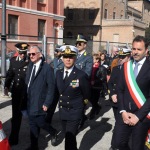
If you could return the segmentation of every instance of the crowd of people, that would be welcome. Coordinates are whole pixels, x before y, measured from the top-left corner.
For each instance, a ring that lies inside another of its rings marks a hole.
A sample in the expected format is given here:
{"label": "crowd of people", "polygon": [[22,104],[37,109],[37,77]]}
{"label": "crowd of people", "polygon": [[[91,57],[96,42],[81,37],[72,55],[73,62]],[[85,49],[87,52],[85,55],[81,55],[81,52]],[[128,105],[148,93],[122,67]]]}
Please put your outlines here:
{"label": "crowd of people", "polygon": [[[11,146],[19,144],[19,134],[22,118],[22,114],[26,112],[29,119],[31,145],[26,150],[38,150],[38,139],[40,132],[40,128],[46,130],[51,136],[51,144],[56,147],[58,138],[57,129],[51,126],[52,118],[58,104],[59,110],[60,120],[65,139],[65,150],[77,150],[77,145],[76,136],[84,124],[84,122],[88,119],[92,120],[101,110],[102,105],[98,102],[100,97],[106,98],[104,97],[109,94],[110,99],[110,103],[113,109],[115,120],[115,125],[111,142],[110,150],[144,150],[148,131],[150,128],[150,118],[149,114],[150,108],[150,100],[149,96],[150,86],[150,61],[148,57],[148,44],[149,44],[143,36],[138,36],[133,40],[132,49],[125,47],[120,48],[115,46],[112,49],[111,55],[108,55],[106,50],[100,50],[98,53],[91,55],[86,50],[88,40],[82,35],[78,35],[75,45],[63,45],[55,48],[55,57],[51,63],[47,64],[40,48],[36,45],[29,45],[26,43],[19,43],[15,45],[18,51],[18,55],[10,59],[10,66],[6,76],[4,88],[4,94],[7,95],[10,90],[12,94],[12,108],[11,131],[9,138],[9,143]],[[87,102],[91,104],[92,108],[90,112],[89,118],[85,115]],[[132,141],[129,147],[129,138]]]}

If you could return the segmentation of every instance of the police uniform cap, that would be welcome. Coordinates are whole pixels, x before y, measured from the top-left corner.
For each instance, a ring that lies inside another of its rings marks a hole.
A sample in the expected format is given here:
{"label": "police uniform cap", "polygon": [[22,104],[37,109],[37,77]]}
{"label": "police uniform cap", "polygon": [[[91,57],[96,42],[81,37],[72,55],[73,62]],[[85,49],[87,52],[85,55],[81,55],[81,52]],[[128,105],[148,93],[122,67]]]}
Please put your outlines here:
{"label": "police uniform cap", "polygon": [[26,52],[28,49],[29,45],[26,43],[22,43],[24,42],[15,44],[15,46],[19,52]]}
{"label": "police uniform cap", "polygon": [[121,48],[119,51],[119,56],[123,56],[130,55],[131,51],[131,49],[127,48]]}
{"label": "police uniform cap", "polygon": [[82,35],[78,34],[77,37],[76,42],[83,42],[87,43],[87,39]]}
{"label": "police uniform cap", "polygon": [[62,55],[65,56],[76,56],[78,54],[78,50],[75,46],[69,45],[63,45],[65,46],[61,46],[60,48],[62,52]]}

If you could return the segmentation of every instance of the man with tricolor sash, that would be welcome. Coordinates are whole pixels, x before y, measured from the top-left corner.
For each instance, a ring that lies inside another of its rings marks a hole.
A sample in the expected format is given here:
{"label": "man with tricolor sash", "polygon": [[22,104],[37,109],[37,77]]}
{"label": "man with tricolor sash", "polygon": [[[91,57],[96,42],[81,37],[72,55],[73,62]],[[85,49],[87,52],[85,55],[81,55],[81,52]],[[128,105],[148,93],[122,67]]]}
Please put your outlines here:
{"label": "man with tricolor sash", "polygon": [[[146,39],[142,36],[138,36],[134,38],[132,45],[132,55],[133,59],[128,62],[124,63],[124,64],[121,70],[118,85],[118,93],[117,93],[119,105],[119,111],[120,115],[118,115],[117,121],[116,121],[114,130],[115,130],[114,140],[115,142],[115,147],[120,150],[144,150],[145,148],[145,141],[147,137],[148,131],[150,127],[150,72],[150,62],[146,57],[148,50],[148,43]],[[132,143],[131,141],[131,145],[129,148],[129,141],[131,135]]]}

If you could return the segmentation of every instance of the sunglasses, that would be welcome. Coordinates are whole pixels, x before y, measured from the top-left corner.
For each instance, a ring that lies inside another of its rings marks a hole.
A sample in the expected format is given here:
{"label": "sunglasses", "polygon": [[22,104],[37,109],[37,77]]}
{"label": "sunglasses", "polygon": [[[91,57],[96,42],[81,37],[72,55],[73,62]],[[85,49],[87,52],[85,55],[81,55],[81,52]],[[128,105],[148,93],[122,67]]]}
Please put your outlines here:
{"label": "sunglasses", "polygon": [[74,56],[70,55],[66,56],[68,55],[64,55],[63,58],[68,58],[72,59],[76,56],[72,55]]}
{"label": "sunglasses", "polygon": [[38,52],[36,53],[28,53],[29,58],[31,55],[34,56],[38,53],[40,53]]}
{"label": "sunglasses", "polygon": [[127,56],[125,55],[120,55],[119,58],[121,59],[123,59]]}
{"label": "sunglasses", "polygon": [[78,42],[75,44],[81,46],[82,44],[82,42]]}
{"label": "sunglasses", "polygon": [[24,54],[25,55],[28,53],[24,52],[19,52],[20,55]]}

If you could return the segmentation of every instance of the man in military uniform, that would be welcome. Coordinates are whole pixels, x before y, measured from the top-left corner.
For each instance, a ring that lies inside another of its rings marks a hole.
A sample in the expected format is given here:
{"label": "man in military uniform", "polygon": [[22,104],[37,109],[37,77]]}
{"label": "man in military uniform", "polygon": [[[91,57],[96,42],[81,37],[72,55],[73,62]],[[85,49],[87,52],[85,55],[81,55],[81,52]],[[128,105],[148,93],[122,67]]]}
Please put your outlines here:
{"label": "man in military uniform", "polygon": [[54,71],[54,74],[56,74],[57,70],[61,69],[65,66],[64,65],[62,61],[62,58],[60,46],[57,46],[55,50],[55,57],[51,63],[49,64],[53,67]]}
{"label": "man in military uniform", "polygon": [[25,105],[25,101],[24,97],[25,93],[24,92],[26,91],[25,78],[28,62],[26,58],[27,56],[28,44],[26,43],[19,43],[14,46],[17,48],[18,52],[18,56],[12,57],[10,61],[10,66],[8,71],[6,75],[6,78],[4,88],[4,94],[8,96],[8,92],[10,89],[11,86],[12,100],[12,112],[11,129],[11,133],[9,137],[9,141],[10,145],[16,145],[18,144],[19,132],[21,124],[22,116],[21,110],[24,109]]}
{"label": "man in military uniform", "polygon": [[[62,60],[62,56],[60,47],[62,46],[57,46],[55,50],[55,57],[51,63],[50,62],[50,66],[54,69],[54,75],[56,75],[57,70],[63,69],[64,65],[63,61]],[[53,116],[58,102],[58,96],[56,92],[54,98],[54,99],[51,106],[49,108],[47,112],[46,121],[47,122],[51,123],[52,119]]]}
{"label": "man in military uniform", "polygon": [[76,42],[76,46],[79,52],[78,53],[77,59],[75,65],[77,68],[83,71],[87,74],[90,79],[91,76],[92,69],[93,63],[93,59],[91,55],[87,53],[86,49],[87,45],[87,39],[82,35],[78,35],[77,38]]}
{"label": "man in military uniform", "polygon": [[90,95],[89,81],[86,73],[75,67],[76,56],[78,51],[76,47],[70,45],[61,47],[62,51],[64,65],[64,69],[58,70],[56,74],[56,82],[57,88],[59,92],[59,109],[60,117],[62,124],[63,130],[65,133],[65,150],[77,150],[76,136],[78,129],[79,124],[84,114],[84,101],[88,99],[89,99]]}

